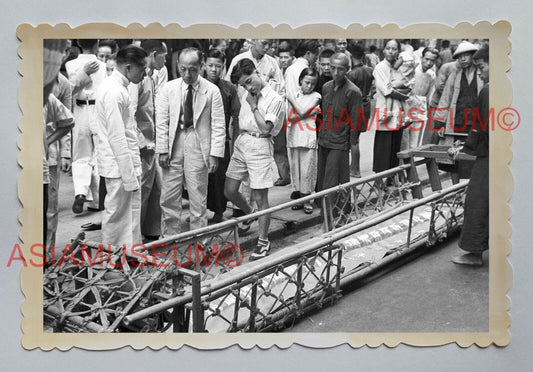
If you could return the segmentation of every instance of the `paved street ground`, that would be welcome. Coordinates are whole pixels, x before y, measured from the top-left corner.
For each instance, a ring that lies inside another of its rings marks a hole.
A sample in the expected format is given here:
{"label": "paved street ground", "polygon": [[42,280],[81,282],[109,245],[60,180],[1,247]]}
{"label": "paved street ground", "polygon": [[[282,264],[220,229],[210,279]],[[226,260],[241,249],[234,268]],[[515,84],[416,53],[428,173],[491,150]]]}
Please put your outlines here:
{"label": "paved street ground", "polygon": [[[484,256],[485,266],[481,268],[473,268],[458,266],[450,262],[451,256],[461,253],[455,237],[434,248],[426,250],[423,254],[412,257],[397,267],[383,271],[373,280],[360,287],[344,290],[343,296],[335,305],[305,316],[292,327],[288,328],[287,332],[482,332],[488,331],[488,254]],[[60,185],[59,222],[56,243],[58,247],[64,246],[80,232],[82,224],[100,221],[100,212],[85,212],[76,216],[71,210],[74,195],[71,177],[63,172]],[[361,170],[363,177],[372,174],[372,150],[374,138],[374,130],[361,135]],[[307,215],[300,211],[281,211],[274,215],[271,226],[272,231],[282,228],[284,221],[291,220],[300,223],[319,214],[316,208],[312,215]],[[272,206],[288,201],[292,190],[290,185],[283,187],[273,187],[269,192],[269,198]],[[280,249],[303,237],[297,235],[274,242],[273,249]],[[101,230],[86,232],[86,240],[101,242]],[[251,239],[256,238],[257,223],[252,228]],[[188,214],[186,203],[182,218],[183,224]],[[225,214],[225,218],[231,218],[232,209],[228,208]],[[250,251],[245,252],[247,261]]]}

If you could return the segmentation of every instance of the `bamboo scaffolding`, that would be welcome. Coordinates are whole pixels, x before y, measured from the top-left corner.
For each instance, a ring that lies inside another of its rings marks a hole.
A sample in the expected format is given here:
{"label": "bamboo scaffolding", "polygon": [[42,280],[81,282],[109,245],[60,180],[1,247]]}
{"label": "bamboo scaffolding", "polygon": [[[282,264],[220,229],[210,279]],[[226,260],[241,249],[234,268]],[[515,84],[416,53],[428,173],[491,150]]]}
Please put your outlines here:
{"label": "bamboo scaffolding", "polygon": [[[297,244],[281,251],[277,252],[266,258],[249,265],[239,267],[234,269],[222,278],[218,278],[215,283],[205,283],[202,287],[201,295],[203,296],[211,292],[216,291],[276,266],[284,263],[323,247],[330,245],[336,247],[337,241],[371,227],[410,210],[440,199],[452,193],[457,192],[465,188],[468,184],[468,180],[464,180],[459,183],[430,195],[421,199],[416,200],[394,209],[378,215],[371,220],[340,231],[333,231],[328,234]],[[124,318],[125,324],[129,324],[135,321],[166,310],[175,306],[184,304],[192,300],[192,293],[188,292],[182,296],[172,298],[129,315]],[[328,189],[329,193],[338,188]],[[395,174],[398,170],[391,172]]]}

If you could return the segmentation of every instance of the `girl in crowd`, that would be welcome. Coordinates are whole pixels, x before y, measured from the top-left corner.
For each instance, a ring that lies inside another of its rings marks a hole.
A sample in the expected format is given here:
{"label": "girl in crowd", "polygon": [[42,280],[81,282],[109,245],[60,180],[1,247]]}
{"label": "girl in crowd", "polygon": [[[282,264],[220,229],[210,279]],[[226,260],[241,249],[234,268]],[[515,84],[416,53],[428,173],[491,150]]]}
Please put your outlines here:
{"label": "girl in crowd", "polygon": [[[294,191],[293,193],[296,198],[309,195],[315,188],[317,177],[317,140],[315,118],[318,112],[321,95],[314,91],[318,78],[318,72],[313,68],[305,68],[301,73],[299,77],[300,88],[296,94],[289,92],[287,94],[287,99],[291,105],[286,125],[287,135],[287,144],[291,181]],[[306,202],[292,207],[293,210],[299,210],[303,209],[306,214],[312,213],[313,208],[310,202]]]}

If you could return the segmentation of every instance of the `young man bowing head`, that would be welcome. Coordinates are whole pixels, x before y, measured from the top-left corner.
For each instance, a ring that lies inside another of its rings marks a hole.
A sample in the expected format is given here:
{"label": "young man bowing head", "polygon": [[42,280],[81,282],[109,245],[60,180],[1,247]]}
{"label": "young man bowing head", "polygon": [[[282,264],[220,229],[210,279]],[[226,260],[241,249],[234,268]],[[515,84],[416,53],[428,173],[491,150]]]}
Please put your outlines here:
{"label": "young man bowing head", "polygon": [[102,235],[104,244],[130,247],[134,244],[142,242],[140,230],[140,206],[141,202],[140,187],[140,177],[142,173],[138,139],[134,121],[131,116],[131,99],[127,88],[130,82],[136,84],[144,78],[147,61],[147,53],[142,49],[130,44],[117,52],[117,66],[111,75],[104,80],[96,96],[97,163],[100,175],[105,178],[107,193],[104,204],[105,208],[102,217]]}
{"label": "young man bowing head", "polygon": [[[253,199],[261,211],[269,207],[268,196],[268,189],[272,187],[277,176],[275,171],[274,150],[272,137],[279,133],[283,124],[284,112],[282,98],[260,77],[255,65],[252,60],[246,58],[239,61],[232,70],[231,77],[232,83],[241,85],[246,91],[241,100],[241,108],[239,116],[239,122],[240,134],[234,143],[234,150],[226,174],[225,193],[226,197],[247,214],[252,213],[252,209],[238,189],[242,181],[249,179]],[[268,238],[268,232],[270,221],[270,216],[266,215],[259,218],[259,233],[258,246],[251,256],[251,260],[263,258],[269,253],[270,245]],[[242,232],[249,230],[252,220],[240,227]]]}

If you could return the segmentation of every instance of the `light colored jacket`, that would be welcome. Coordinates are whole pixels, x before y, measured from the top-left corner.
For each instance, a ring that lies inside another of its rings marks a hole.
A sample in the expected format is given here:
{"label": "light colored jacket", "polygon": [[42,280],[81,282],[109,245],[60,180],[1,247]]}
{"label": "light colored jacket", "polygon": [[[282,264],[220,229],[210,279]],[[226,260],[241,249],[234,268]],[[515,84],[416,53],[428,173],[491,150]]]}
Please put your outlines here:
{"label": "light colored jacket", "polygon": [[[439,101],[438,108],[439,111],[434,114],[434,118],[445,118],[445,122],[449,125],[450,115],[450,109],[455,116],[457,100],[460,92],[461,83],[461,79],[463,70],[459,66],[456,70],[451,73],[447,80],[443,91]],[[479,96],[479,93],[483,87],[483,81],[479,77],[475,70],[474,72],[474,79],[477,79],[477,93]]]}
{"label": "light colored jacket", "polygon": [[97,134],[96,151],[99,176],[110,178],[121,178],[125,191],[133,191],[140,188],[138,177],[142,172],[139,149],[139,145],[136,126],[131,114],[131,102],[127,87],[130,81],[115,69],[112,75],[105,79],[97,93],[96,102],[96,126]]}
{"label": "light colored jacket", "polygon": [[[199,140],[203,158],[206,165],[210,156],[224,158],[226,129],[223,103],[219,88],[202,77],[198,77],[199,83],[193,106],[193,126]],[[156,154],[171,154],[176,150],[173,146],[175,137],[178,129],[182,105],[182,93],[183,79],[179,78],[166,83],[161,89],[156,98]]]}

